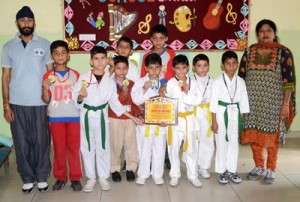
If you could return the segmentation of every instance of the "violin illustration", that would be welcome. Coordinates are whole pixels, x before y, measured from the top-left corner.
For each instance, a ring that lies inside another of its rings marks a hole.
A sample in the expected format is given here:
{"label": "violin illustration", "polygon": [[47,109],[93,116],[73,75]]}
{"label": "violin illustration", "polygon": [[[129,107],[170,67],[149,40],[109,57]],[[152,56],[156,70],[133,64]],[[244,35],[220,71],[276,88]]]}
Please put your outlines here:
{"label": "violin illustration", "polygon": [[173,14],[174,21],[169,21],[170,24],[175,24],[175,25],[179,31],[184,32],[186,32],[190,30],[192,25],[192,21],[194,21],[193,24],[195,27],[195,21],[197,17],[196,15],[195,17],[195,9],[193,9],[193,14],[190,9],[190,8],[185,5],[178,7],[174,12],[174,16]]}
{"label": "violin illustration", "polygon": [[222,4],[221,6],[223,0],[219,0],[218,3],[212,3],[210,4],[207,12],[203,19],[203,24],[206,29],[211,30],[215,30],[219,29],[220,25],[220,18],[223,11],[223,9]]}

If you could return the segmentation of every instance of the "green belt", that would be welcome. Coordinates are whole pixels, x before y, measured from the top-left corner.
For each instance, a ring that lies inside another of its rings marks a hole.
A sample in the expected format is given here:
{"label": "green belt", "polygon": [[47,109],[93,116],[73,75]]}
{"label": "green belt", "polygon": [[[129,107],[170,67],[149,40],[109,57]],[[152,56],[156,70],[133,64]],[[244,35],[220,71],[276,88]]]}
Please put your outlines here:
{"label": "green belt", "polygon": [[228,103],[221,101],[220,102],[219,100],[218,105],[226,107],[226,109],[224,113],[224,118],[226,130],[226,134],[225,138],[227,142],[229,141],[227,132],[228,126],[228,113],[227,106],[229,105],[236,104],[238,109],[238,125],[239,135],[241,134],[242,130],[242,117],[240,112],[239,103]]}
{"label": "green belt", "polygon": [[105,149],[105,144],[106,136],[105,131],[106,133],[105,121],[104,114],[102,110],[107,106],[107,103],[104,104],[96,107],[94,106],[90,106],[86,104],[83,105],[84,108],[87,109],[84,120],[86,136],[88,144],[89,152],[90,150],[90,143],[89,126],[88,113],[90,110],[95,111],[101,110],[100,122],[101,126],[101,132],[102,144],[102,148]]}

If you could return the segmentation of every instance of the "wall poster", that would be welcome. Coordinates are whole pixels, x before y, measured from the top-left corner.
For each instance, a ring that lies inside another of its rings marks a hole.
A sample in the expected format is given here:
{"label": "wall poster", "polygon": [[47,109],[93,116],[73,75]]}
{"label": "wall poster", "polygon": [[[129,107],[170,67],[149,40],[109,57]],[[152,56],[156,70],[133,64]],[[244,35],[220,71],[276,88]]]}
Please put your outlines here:
{"label": "wall poster", "polygon": [[249,0],[63,0],[64,24],[64,37],[68,42],[71,52],[86,52],[96,45],[104,46],[108,50],[114,50],[116,47],[116,41],[122,36],[126,36],[134,40],[134,51],[151,50],[152,44],[149,38],[149,32],[152,26],[158,24],[162,24],[166,26],[169,32],[168,43],[168,47],[176,51],[215,50],[221,50],[225,49],[236,50],[243,50],[247,47],[249,22]]}

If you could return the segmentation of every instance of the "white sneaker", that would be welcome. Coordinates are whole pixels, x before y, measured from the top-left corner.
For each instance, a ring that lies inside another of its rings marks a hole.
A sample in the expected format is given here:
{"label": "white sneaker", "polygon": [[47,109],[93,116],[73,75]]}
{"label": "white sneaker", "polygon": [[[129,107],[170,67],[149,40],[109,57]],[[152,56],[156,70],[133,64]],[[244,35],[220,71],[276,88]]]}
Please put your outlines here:
{"label": "white sneaker", "polygon": [[109,181],[105,179],[100,178],[99,181],[100,185],[103,191],[104,190],[105,191],[111,189],[111,187]]}
{"label": "white sneaker", "polygon": [[238,174],[236,173],[234,173],[228,172],[228,175],[227,175],[229,179],[233,182],[237,184],[242,182],[242,180]]}
{"label": "white sneaker", "polygon": [[164,184],[164,182],[163,178],[153,178],[155,184],[158,185]]}
{"label": "white sneaker", "polygon": [[144,185],[146,180],[145,178],[139,177],[136,179],[136,184]]}
{"label": "white sneaker", "polygon": [[227,172],[226,170],[224,173],[219,174],[218,180],[220,184],[227,184],[228,183],[228,179]]}
{"label": "white sneaker", "polygon": [[22,189],[23,193],[27,194],[32,193],[34,187],[34,183],[24,183],[22,187]]}
{"label": "white sneaker", "polygon": [[188,179],[192,184],[193,186],[197,187],[201,187],[202,185],[201,181],[197,178],[193,178],[195,179]]}
{"label": "white sneaker", "polygon": [[96,180],[94,179],[89,179],[83,189],[84,192],[92,192],[94,189],[95,183],[96,185]]}
{"label": "white sneaker", "polygon": [[270,169],[268,169],[266,174],[264,178],[265,185],[266,184],[270,184],[274,183],[276,175],[275,172]]}
{"label": "white sneaker", "polygon": [[170,185],[174,187],[178,185],[179,178],[175,177],[172,177],[169,183]]}
{"label": "white sneaker", "polygon": [[47,192],[49,188],[48,183],[46,182],[39,182],[37,183],[38,191],[41,192]]}
{"label": "white sneaker", "polygon": [[199,171],[199,175],[203,177],[202,178],[206,179],[210,178],[210,174],[207,169],[200,168]]}

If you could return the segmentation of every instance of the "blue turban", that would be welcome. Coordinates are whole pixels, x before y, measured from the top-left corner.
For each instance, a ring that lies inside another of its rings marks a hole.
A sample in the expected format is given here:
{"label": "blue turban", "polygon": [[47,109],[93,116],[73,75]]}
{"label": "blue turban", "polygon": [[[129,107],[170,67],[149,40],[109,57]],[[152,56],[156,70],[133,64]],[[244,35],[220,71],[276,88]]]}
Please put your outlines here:
{"label": "blue turban", "polygon": [[32,11],[28,6],[26,6],[22,7],[17,13],[16,16],[16,20],[18,20],[18,19],[26,17],[34,19],[34,15]]}

